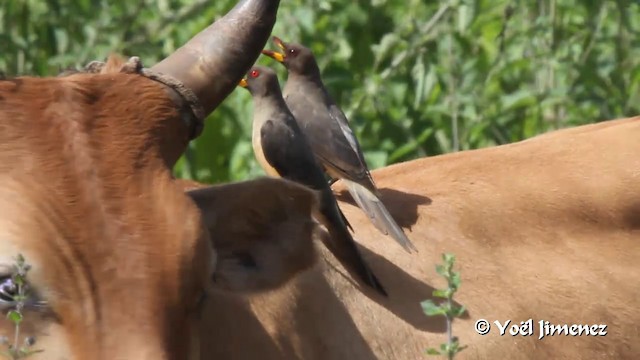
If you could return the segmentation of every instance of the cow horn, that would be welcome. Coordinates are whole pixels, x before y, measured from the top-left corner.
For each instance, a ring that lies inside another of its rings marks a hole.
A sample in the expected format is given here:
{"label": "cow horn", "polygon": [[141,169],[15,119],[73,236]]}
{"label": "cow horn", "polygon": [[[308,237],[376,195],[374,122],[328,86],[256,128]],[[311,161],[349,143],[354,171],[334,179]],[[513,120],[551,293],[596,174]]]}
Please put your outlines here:
{"label": "cow horn", "polygon": [[184,45],[159,63],[153,66],[152,70],[169,75],[180,81],[194,92],[203,107],[206,114],[210,114],[234,89],[242,77],[256,61],[267,41],[275,22],[279,4],[279,0],[240,0],[238,4],[224,16],[196,35]]}

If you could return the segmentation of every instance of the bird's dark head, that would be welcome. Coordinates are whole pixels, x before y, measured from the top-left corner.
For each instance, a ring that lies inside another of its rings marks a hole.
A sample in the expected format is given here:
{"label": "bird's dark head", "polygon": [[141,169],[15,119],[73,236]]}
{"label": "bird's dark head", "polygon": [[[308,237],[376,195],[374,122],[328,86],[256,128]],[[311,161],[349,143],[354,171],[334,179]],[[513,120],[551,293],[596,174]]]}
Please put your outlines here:
{"label": "bird's dark head", "polygon": [[281,92],[276,72],[269,68],[262,66],[253,66],[247,73],[246,77],[241,80],[238,86],[248,89],[253,96],[259,96],[276,95],[281,94]]}
{"label": "bird's dark head", "polygon": [[286,43],[276,36],[273,36],[273,41],[282,51],[282,53],[270,50],[262,50],[263,54],[268,56],[283,64],[287,68],[289,72],[301,75],[319,75],[319,69],[317,63],[311,50],[303,45],[295,43]]}

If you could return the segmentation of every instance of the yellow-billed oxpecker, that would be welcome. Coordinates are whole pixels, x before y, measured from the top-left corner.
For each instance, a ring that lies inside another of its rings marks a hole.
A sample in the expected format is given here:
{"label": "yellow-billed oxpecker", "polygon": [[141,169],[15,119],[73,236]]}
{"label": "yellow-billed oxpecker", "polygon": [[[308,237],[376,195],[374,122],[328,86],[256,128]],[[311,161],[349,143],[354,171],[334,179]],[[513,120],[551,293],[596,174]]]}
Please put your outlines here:
{"label": "yellow-billed oxpecker", "polygon": [[296,119],[301,130],[306,136],[316,158],[328,176],[335,180],[342,179],[356,202],[367,215],[378,230],[394,239],[408,252],[416,249],[393,218],[379,198],[379,192],[374,183],[357,139],[354,134],[345,115],[329,94],[322,81],[319,68],[311,50],[299,44],[285,42],[273,35],[273,42],[284,51],[281,53],[264,49],[262,53],[283,64],[288,69],[288,78],[283,90],[283,96],[288,107]]}
{"label": "yellow-billed oxpecker", "polygon": [[268,175],[285,178],[305,185],[319,192],[320,210],[315,216],[328,230],[331,240],[324,243],[345,266],[350,271],[355,272],[362,281],[383,295],[387,295],[383,287],[364,260],[345,223],[344,218],[331,189],[324,176],[322,169],[314,157],[311,148],[284,100],[276,74],[272,69],[255,65],[247,74],[246,78],[240,81],[239,85],[249,90],[252,96],[254,105],[252,140],[255,155],[260,165]]}

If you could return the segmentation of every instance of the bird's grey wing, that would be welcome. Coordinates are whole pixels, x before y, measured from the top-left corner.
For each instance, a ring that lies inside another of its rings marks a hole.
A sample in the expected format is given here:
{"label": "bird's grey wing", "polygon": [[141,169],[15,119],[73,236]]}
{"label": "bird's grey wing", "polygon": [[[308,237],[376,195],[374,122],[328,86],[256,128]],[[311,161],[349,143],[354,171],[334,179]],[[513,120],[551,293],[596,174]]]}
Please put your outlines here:
{"label": "bird's grey wing", "polygon": [[342,177],[358,182],[366,181],[370,176],[357,140],[352,132],[344,115],[337,106],[333,111],[323,103],[314,103],[310,95],[304,92],[296,92],[288,95],[285,99],[291,110],[297,119],[311,146],[315,155],[321,162],[324,167],[337,173]]}
{"label": "bird's grey wing", "polygon": [[267,120],[262,127],[260,133],[262,150],[266,160],[281,176],[288,179],[305,185],[316,190],[320,190],[327,186],[323,175],[313,156],[309,147],[304,138],[300,138],[300,134],[296,134],[294,130],[278,121],[271,120]]}
{"label": "bird's grey wing", "polygon": [[[281,123],[271,120],[267,120],[261,129],[261,145],[266,161],[283,177],[288,179],[305,185],[315,190],[320,190],[331,191],[331,190],[325,179],[320,166],[313,155],[305,136],[301,133],[296,133],[296,129],[292,129]],[[346,226],[352,231],[354,231],[350,223],[338,206],[338,211]]]}
{"label": "bird's grey wing", "polygon": [[367,165],[359,143],[349,124],[345,114],[343,112],[337,105],[331,103],[328,107],[329,116],[337,123],[340,129],[343,136],[340,138],[345,140],[352,150],[357,157],[361,167],[368,171]]}

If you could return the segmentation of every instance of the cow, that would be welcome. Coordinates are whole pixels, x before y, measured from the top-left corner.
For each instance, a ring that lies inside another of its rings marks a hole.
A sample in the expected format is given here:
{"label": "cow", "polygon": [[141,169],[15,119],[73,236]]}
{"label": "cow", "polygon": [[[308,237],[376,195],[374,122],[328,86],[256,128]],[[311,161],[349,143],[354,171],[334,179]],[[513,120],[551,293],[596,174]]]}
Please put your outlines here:
{"label": "cow", "polygon": [[[278,0],[241,0],[232,10],[159,63],[147,69],[137,56],[125,61],[112,55],[106,63],[94,62],[81,71],[46,78],[20,77],[0,79],[0,308],[3,314],[18,307],[25,319],[17,326],[3,316],[0,320],[1,352],[6,352],[7,339],[21,347],[25,336],[35,336],[33,359],[148,359],[161,360],[199,358],[198,322],[205,299],[218,293],[235,293],[245,296],[279,287],[317,261],[313,244],[318,228],[311,215],[317,208],[318,193],[288,181],[264,178],[185,192],[172,176],[171,169],[188,144],[202,129],[203,121],[233,89],[259,55],[275,22]],[[28,290],[26,299],[19,299],[23,288],[14,277],[19,256],[23,257],[30,268],[26,275]]]}
{"label": "cow", "polygon": [[[425,349],[446,343],[446,324],[442,316],[428,317],[423,314],[419,302],[432,298],[434,288],[444,288],[446,283],[434,270],[443,253],[453,253],[457,258],[455,270],[461,271],[461,288],[453,300],[468,309],[461,319],[453,321],[453,334],[467,347],[455,359],[636,359],[640,351],[640,156],[640,116],[555,131],[516,143],[413,160],[376,170],[372,173],[388,208],[419,250],[413,257],[383,237],[357,208],[338,182],[335,187],[343,210],[354,229],[365,259],[388,287],[389,299],[383,299],[355,282],[328,251],[321,251],[321,261],[286,285],[269,292],[242,298],[232,294],[207,299],[200,331],[211,341],[202,342],[201,353],[208,359],[358,359],[426,359]],[[481,331],[485,329],[482,319],[491,325],[489,333],[481,336],[475,329],[477,320]],[[522,333],[510,334],[524,324]],[[583,325],[580,336],[574,326]],[[551,336],[551,326],[560,326]],[[525,326],[531,323],[531,336]]]}
{"label": "cow", "polygon": [[[455,300],[468,308],[464,319],[454,322],[453,331],[467,347],[459,358],[635,358],[640,352],[638,298],[640,205],[639,118],[621,119],[554,132],[515,144],[415,160],[372,172],[390,212],[406,230],[420,252],[412,256],[385,240],[344,194],[340,202],[369,263],[388,287],[388,300],[355,285],[338,262],[312,239],[328,235],[311,220],[316,194],[292,183],[268,178],[211,186],[173,179],[170,170],[190,139],[201,131],[203,117],[215,109],[257,57],[274,22],[278,1],[244,0],[235,9],[158,65],[146,69],[135,59],[124,63],[113,60],[84,72],[44,79],[24,77],[0,81],[0,281],[7,281],[15,254],[23,254],[31,267],[28,276],[31,294],[19,334],[37,336],[35,359],[375,359],[423,359],[425,349],[444,342],[444,320],[424,317],[418,304],[444,283],[433,271],[442,251],[456,253],[463,284]],[[529,319],[557,324],[597,325],[598,334],[586,336],[500,336],[497,324],[484,336],[477,334],[473,325],[480,319],[520,325]],[[12,335],[13,325],[1,319],[0,334]],[[0,295],[2,309],[11,305]]]}

